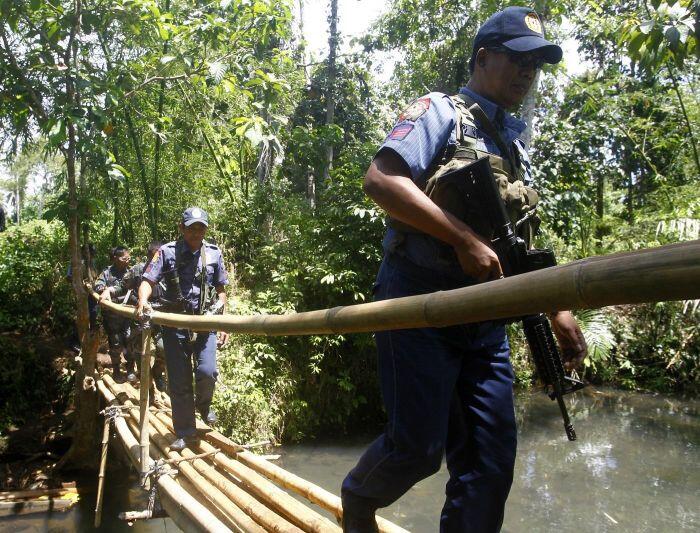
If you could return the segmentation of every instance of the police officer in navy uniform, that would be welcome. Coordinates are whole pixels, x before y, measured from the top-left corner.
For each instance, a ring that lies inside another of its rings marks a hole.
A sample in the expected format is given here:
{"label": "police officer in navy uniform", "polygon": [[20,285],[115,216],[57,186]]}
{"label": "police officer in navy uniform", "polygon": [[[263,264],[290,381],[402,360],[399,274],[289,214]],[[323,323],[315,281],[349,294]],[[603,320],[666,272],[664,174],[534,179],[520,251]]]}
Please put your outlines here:
{"label": "police officer in navy uniform", "polygon": [[[163,245],[146,268],[139,290],[136,314],[141,317],[156,284],[165,279],[166,283],[166,298],[172,302],[181,299],[183,313],[204,314],[209,307],[216,306],[222,310],[226,302],[225,286],[229,283],[220,248],[203,240],[209,224],[207,213],[199,207],[185,209],[180,225],[181,239]],[[227,341],[228,335],[222,331],[217,337],[216,331],[192,333],[188,330],[163,327],[162,331],[168,375],[168,385],[172,403],[173,421],[176,438],[169,448],[177,451],[196,444],[195,410],[199,412],[203,420],[210,425],[216,422],[215,413],[210,409],[217,375],[216,362],[217,341],[220,346]],[[195,380],[195,390],[192,386],[192,358],[196,359]],[[177,277],[177,286],[172,285]]]}
{"label": "police officer in navy uniform", "polygon": [[[510,7],[490,17],[477,32],[470,62],[471,80],[455,97],[433,92],[415,100],[405,111],[375,156],[364,178],[364,191],[387,211],[391,222],[383,243],[384,257],[375,286],[375,299],[380,300],[448,290],[502,277],[501,266],[487,236],[474,229],[483,227],[483,219],[467,208],[461,210],[464,220],[436,203],[426,193],[432,177],[461,158],[474,160],[485,153],[504,175],[504,191],[513,197],[512,208],[526,220],[520,227],[531,225],[537,196],[529,185],[530,164],[520,137],[526,125],[506,111],[517,108],[527,94],[542,63],[558,63],[563,55],[560,47],[544,39],[540,17],[528,7]],[[513,478],[516,444],[516,429],[512,392],[513,376],[504,324],[488,322],[442,328],[427,328],[376,332],[381,390],[388,418],[385,432],[371,444],[343,482],[341,492],[344,511],[343,530],[350,533],[376,532],[375,511],[394,502],[418,481],[438,471],[444,453],[450,475],[439,525],[442,532],[495,532],[501,529],[505,503]],[[581,363],[587,351],[580,329],[568,311],[552,315],[552,325],[569,368]],[[476,103],[483,113],[478,120],[468,109]]]}
{"label": "police officer in navy uniform", "polygon": [[[102,314],[104,327],[107,334],[109,346],[109,352],[112,363],[113,373],[115,381],[123,381],[123,376],[120,366],[121,354],[124,350],[127,367],[127,374],[135,372],[136,362],[136,356],[129,341],[131,333],[131,319],[103,310]],[[131,258],[129,250],[123,246],[116,246],[111,251],[112,264],[101,273],[94,284],[94,289],[100,296],[100,300],[108,298],[122,304],[124,296],[116,296],[121,290],[122,280],[128,271]]]}

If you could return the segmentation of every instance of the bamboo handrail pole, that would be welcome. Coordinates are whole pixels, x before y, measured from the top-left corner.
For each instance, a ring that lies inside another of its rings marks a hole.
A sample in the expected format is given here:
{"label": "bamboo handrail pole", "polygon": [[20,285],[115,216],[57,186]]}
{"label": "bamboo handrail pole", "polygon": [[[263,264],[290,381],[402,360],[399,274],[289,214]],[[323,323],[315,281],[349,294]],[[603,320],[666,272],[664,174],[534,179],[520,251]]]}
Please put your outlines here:
{"label": "bamboo handrail pole", "polygon": [[[188,479],[197,489],[202,496],[218,508],[227,524],[232,530],[244,533],[265,533],[265,529],[261,527],[241,509],[236,505],[220,490],[207,481],[190,462],[183,461],[178,463],[176,467],[178,471]],[[177,460],[185,457],[180,454],[169,450],[169,443],[166,438],[159,434],[152,434],[154,442],[158,448],[159,453],[163,458]],[[139,431],[138,423],[132,415],[127,422],[133,431]]]}
{"label": "bamboo handrail pole", "polygon": [[141,455],[142,475],[146,473],[145,466],[149,457],[149,401],[150,381],[151,331],[150,326],[142,331],[142,343],[140,367],[140,389],[139,393],[140,397],[140,419],[139,423]]}
{"label": "bamboo handrail pole", "polygon": [[[161,500],[168,513],[182,529],[189,531],[198,531],[216,533],[222,533],[231,531],[224,524],[179,485],[169,475],[159,477],[157,481],[161,494]],[[128,453],[130,460],[140,472],[140,450],[138,441],[131,432],[124,418],[119,417],[115,419],[115,428]],[[108,402],[116,401],[116,395],[108,388],[107,383],[102,380],[97,380],[98,388]]]}
{"label": "bamboo handrail pole", "polygon": [[[300,335],[363,332],[418,327],[436,327],[506,318],[536,313],[671,300],[700,298],[700,240],[637,251],[590,258],[530,273],[468,287],[430,294],[286,315],[237,316],[233,315],[197,316],[154,312],[152,321],[158,324],[201,331],[219,330],[234,333],[273,335]],[[133,308],[102,301],[103,306],[123,316],[133,316]]]}

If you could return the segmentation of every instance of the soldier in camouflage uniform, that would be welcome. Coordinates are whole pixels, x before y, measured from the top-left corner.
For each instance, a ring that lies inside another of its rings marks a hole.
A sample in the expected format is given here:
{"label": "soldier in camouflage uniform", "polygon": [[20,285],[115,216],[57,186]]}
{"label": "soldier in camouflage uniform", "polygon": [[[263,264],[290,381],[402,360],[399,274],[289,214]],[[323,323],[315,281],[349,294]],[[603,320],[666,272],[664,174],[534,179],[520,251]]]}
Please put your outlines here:
{"label": "soldier in camouflage uniform", "polygon": [[[123,379],[120,363],[121,354],[124,350],[127,364],[127,372],[135,372],[136,355],[130,348],[129,340],[131,332],[131,319],[103,310],[102,314],[104,327],[108,337],[109,347],[109,354],[111,358],[114,378],[119,381]],[[131,258],[129,250],[121,245],[113,248],[111,254],[112,264],[101,273],[94,285],[94,290],[100,295],[100,299],[109,299],[123,304],[124,296],[117,296],[122,292],[121,285],[128,270]]]}
{"label": "soldier in camouflage uniform", "polygon": [[[146,261],[139,262],[128,270],[119,284],[114,287],[112,291],[106,294],[106,299],[111,299],[112,296],[123,299],[125,304],[136,305],[138,301],[138,289],[145,269],[163,244],[159,241],[154,241],[149,244]],[[156,347],[155,359],[152,370],[153,379],[158,390],[164,392],[166,387],[164,374],[165,368],[163,343],[161,331],[158,326],[152,325],[152,336]],[[136,355],[136,361],[139,368],[143,347],[143,332],[135,322],[131,324],[131,334],[128,341],[130,351]],[[163,288],[159,285],[155,285],[150,300],[156,307],[163,294]],[[131,383],[135,383],[139,378],[132,368],[126,379]]]}

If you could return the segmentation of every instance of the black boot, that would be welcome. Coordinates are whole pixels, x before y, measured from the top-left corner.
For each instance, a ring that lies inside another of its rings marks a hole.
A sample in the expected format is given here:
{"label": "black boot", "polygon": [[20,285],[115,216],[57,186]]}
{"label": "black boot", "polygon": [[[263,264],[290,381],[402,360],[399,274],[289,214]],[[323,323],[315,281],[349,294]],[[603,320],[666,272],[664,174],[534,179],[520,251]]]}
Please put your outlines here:
{"label": "black boot", "polygon": [[112,376],[115,382],[119,383],[123,383],[125,381],[125,377],[121,369],[120,362],[119,358],[112,357]]}
{"label": "black boot", "polygon": [[365,499],[345,492],[341,492],[343,511],[342,528],[344,533],[380,533],[376,521],[374,508],[368,505]]}
{"label": "black boot", "polygon": [[212,426],[217,422],[218,418],[215,412],[209,408],[205,409],[207,410],[202,410],[200,413],[202,419],[207,425]]}

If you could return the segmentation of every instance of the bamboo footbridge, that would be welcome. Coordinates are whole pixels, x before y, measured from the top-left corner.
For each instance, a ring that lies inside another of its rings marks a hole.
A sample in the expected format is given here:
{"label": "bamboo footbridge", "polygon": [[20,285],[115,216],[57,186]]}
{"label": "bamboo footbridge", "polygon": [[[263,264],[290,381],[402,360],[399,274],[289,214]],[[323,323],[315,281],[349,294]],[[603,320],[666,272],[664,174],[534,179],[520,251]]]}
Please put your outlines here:
{"label": "bamboo footbridge", "polygon": [[[300,335],[362,332],[421,327],[438,327],[496,319],[503,319],[537,313],[673,300],[700,299],[700,240],[643,250],[591,258],[522,275],[458,289],[377,302],[286,315],[224,316],[197,316],[152,312],[151,323],[199,331],[216,330],[239,334],[274,335]],[[295,494],[341,519],[342,509],[340,498],[265,460],[198,421],[198,431],[202,439],[198,449],[185,449],[180,453],[169,450],[169,444],[174,438],[168,398],[164,397],[165,409],[149,408],[149,387],[134,388],[128,384],[118,384],[106,373],[97,384],[105,402],[110,406],[117,434],[134,465],[158,491],[162,508],[183,531],[294,532],[338,532],[340,526],[289,494]],[[134,317],[134,307],[101,302],[102,306],[122,316]],[[405,530],[379,517],[377,521],[381,533],[399,533]],[[149,365],[141,364],[141,383],[150,383]],[[144,363],[150,360],[150,336],[144,335],[145,350]],[[149,518],[153,510],[150,504],[149,509],[135,518]],[[101,493],[98,488],[98,510]]]}

